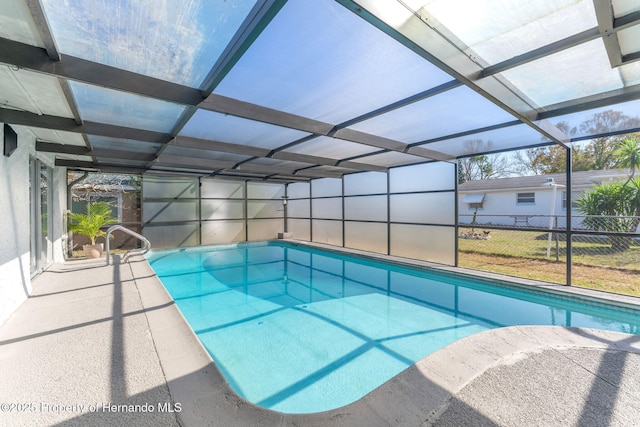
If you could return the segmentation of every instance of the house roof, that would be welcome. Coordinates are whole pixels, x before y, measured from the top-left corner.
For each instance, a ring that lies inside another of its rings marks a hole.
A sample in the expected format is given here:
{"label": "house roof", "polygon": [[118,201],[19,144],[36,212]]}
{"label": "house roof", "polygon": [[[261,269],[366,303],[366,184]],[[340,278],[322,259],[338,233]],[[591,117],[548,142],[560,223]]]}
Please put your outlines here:
{"label": "house roof", "polygon": [[[0,0],[0,81],[0,121],[36,137],[36,151],[54,153],[57,165],[79,170],[234,177],[292,182],[320,177],[336,177],[359,171],[385,171],[392,167],[434,160],[453,162],[460,157],[568,142],[636,130],[630,120],[600,126],[580,126],[595,114],[613,110],[631,118],[640,117],[640,2],[607,0],[500,0],[468,2],[445,0],[351,0],[117,1]],[[575,130],[569,136],[561,131],[566,128]]]}
{"label": "house roof", "polygon": [[[547,179],[552,179],[557,184],[566,186],[566,174],[562,173],[560,174],[553,174],[490,179],[473,181],[468,181],[459,185],[458,188],[459,193],[478,192],[524,189],[542,190],[546,188]],[[572,188],[588,188],[601,183],[609,181],[613,181],[626,179],[629,173],[628,170],[618,169],[611,170],[598,170],[574,172],[571,177]]]}

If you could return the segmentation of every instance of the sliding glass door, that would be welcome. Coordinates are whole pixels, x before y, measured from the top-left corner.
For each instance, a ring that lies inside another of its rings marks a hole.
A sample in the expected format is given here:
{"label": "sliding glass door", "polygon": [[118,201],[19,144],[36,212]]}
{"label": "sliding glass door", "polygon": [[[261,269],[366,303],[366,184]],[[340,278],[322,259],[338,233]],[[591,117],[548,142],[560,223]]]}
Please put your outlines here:
{"label": "sliding glass door", "polygon": [[30,196],[30,270],[32,276],[40,272],[52,262],[52,244],[50,236],[51,227],[51,193],[52,169],[44,164],[40,161],[32,158],[30,162],[29,184]]}

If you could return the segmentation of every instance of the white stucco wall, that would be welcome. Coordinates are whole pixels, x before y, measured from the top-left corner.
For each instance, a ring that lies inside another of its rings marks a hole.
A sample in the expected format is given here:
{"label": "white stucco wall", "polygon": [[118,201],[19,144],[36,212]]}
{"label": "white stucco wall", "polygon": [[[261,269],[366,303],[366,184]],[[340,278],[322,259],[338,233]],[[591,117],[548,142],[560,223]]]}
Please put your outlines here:
{"label": "white stucco wall", "polygon": [[[52,167],[53,163],[53,155],[35,152],[35,138],[29,131],[13,126],[18,135],[18,148],[9,158],[0,153],[0,234],[2,241],[0,245],[0,325],[4,322],[11,314],[27,297],[31,291],[30,256],[30,225],[29,164],[30,157],[36,157]],[[53,224],[52,234],[54,261],[60,261],[62,257],[61,239],[62,229],[60,198],[64,201],[66,184],[66,170],[54,170],[52,188],[52,198],[50,208]],[[0,147],[3,140],[3,126],[0,122]]]}
{"label": "white stucco wall", "polygon": [[[517,190],[479,192],[485,194],[483,208],[478,209],[478,216],[477,220],[479,223],[490,222],[495,225],[514,225],[514,216],[542,216],[531,220],[531,226],[548,226],[548,217],[551,213],[551,206],[554,192],[549,188],[543,188],[534,190],[527,189]],[[458,196],[460,223],[469,223],[475,209],[469,207],[468,203],[462,202],[467,194],[476,194],[460,192]],[[563,189],[557,189],[555,204],[555,215],[561,217],[566,216],[566,209],[562,208]],[[535,192],[535,204],[517,204],[517,193],[528,193]],[[564,226],[564,219],[558,218],[563,223],[558,226]]]}

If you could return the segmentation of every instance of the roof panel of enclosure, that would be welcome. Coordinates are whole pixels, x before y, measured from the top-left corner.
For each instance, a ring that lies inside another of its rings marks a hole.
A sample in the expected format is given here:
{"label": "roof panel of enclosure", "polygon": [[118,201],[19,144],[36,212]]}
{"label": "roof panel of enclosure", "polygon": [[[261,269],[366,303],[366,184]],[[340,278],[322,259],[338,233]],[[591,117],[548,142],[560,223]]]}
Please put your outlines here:
{"label": "roof panel of enclosure", "polygon": [[424,60],[414,52],[386,36],[332,0],[318,0],[313,2],[289,1],[216,89],[216,93],[307,117],[338,124],[451,80],[451,76]]}
{"label": "roof panel of enclosure", "polygon": [[[55,153],[58,165],[81,170],[115,170],[245,178],[293,182],[318,177],[336,177],[360,171],[383,171],[389,168],[435,160],[455,163],[457,158],[551,144],[567,144],[601,135],[640,131],[640,3],[630,0],[534,0],[525,2],[506,0],[333,0],[135,1],[80,0],[72,2],[17,0],[0,0],[0,121],[30,131],[37,140],[36,149]],[[595,117],[611,118],[591,127]]]}
{"label": "roof panel of enclosure", "polygon": [[62,2],[55,0],[42,0],[51,29],[61,53],[193,87],[200,87],[236,32],[241,26],[255,4],[256,0],[215,1],[195,0],[186,2],[181,0],[141,1],[115,0],[77,0],[70,2]]}

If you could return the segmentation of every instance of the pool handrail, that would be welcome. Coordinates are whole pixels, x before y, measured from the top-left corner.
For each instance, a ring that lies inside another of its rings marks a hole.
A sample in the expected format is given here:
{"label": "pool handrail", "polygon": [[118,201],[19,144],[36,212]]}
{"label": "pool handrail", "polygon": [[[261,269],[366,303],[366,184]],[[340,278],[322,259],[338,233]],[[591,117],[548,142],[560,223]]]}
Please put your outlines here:
{"label": "pool handrail", "polygon": [[110,238],[112,231],[119,230],[134,237],[138,239],[143,242],[143,247],[139,249],[134,249],[126,252],[123,258],[123,262],[132,252],[139,252],[140,254],[144,254],[152,247],[148,239],[141,235],[121,225],[114,225],[109,227],[106,234],[106,264],[109,265],[110,263]]}

